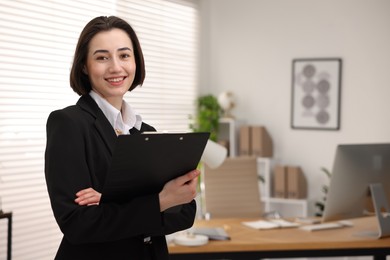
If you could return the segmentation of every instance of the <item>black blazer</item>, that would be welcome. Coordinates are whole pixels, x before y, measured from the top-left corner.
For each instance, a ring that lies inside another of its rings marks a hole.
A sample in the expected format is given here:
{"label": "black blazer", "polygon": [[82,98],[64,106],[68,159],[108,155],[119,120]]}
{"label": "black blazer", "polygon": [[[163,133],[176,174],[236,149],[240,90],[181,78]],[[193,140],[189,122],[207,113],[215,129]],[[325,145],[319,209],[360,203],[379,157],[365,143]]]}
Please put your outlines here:
{"label": "black blazer", "polygon": [[[76,192],[86,188],[91,187],[98,191],[102,190],[110,163],[115,142],[117,137],[114,130],[96,103],[88,94],[80,98],[76,105],[52,112],[47,120],[47,142],[45,154],[45,175],[52,208],[56,220],[61,230],[64,235],[60,245],[55,259],[77,260],[120,259],[144,259],[145,250],[150,251],[160,260],[169,259],[166,242],[164,235],[191,227],[195,218],[196,206],[195,201],[181,206],[174,211],[169,210],[162,213],[160,211],[158,193],[130,199],[123,203],[102,203],[98,206],[80,206],[74,202]],[[140,131],[156,131],[153,127],[144,123]],[[142,240],[148,236],[152,236],[152,245],[145,245]]]}

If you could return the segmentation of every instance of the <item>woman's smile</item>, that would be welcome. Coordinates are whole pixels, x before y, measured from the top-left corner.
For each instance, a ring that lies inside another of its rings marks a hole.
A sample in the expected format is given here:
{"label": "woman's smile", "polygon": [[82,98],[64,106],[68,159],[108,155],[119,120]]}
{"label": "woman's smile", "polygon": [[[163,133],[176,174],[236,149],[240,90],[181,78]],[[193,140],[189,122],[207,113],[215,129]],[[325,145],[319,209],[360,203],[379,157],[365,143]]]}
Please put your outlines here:
{"label": "woman's smile", "polygon": [[89,77],[91,83],[92,89],[109,102],[113,106],[120,110],[121,108],[123,96],[127,93],[133,82],[136,71],[136,65],[134,55],[132,42],[126,32],[120,29],[115,28],[115,29],[100,32],[93,37],[90,42],[85,70]]}
{"label": "woman's smile", "polygon": [[116,77],[112,78],[108,78],[106,79],[111,85],[116,86],[120,86],[124,81],[127,77]]}

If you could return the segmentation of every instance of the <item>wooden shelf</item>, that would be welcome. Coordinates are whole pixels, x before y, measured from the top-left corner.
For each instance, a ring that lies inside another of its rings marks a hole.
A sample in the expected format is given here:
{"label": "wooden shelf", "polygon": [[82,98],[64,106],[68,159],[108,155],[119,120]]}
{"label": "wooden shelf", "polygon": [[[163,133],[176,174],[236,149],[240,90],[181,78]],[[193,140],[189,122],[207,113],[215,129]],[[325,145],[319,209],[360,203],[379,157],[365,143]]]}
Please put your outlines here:
{"label": "wooden shelf", "polygon": [[[276,162],[275,158],[257,157],[258,165],[258,175],[264,179],[264,183],[259,179],[259,186],[261,199],[264,204],[264,212],[268,212],[277,211],[283,216],[306,217],[311,215],[311,211],[310,202],[305,199],[300,200],[294,199],[272,198],[272,170]],[[218,135],[218,140],[223,140],[228,141],[229,156],[234,157],[239,155],[238,150],[238,143],[239,129],[244,123],[244,121],[231,118],[220,118],[220,127]]]}
{"label": "wooden shelf", "polygon": [[306,199],[296,199],[278,198],[272,197],[272,170],[275,163],[275,159],[271,158],[264,158],[260,157],[257,159],[258,163],[258,174],[264,181],[259,180],[259,186],[261,199],[264,204],[264,212],[271,212],[276,211],[284,217],[305,217],[310,216],[312,211],[311,202]]}
{"label": "wooden shelf", "polygon": [[239,128],[242,123],[242,121],[233,119],[234,118],[221,118],[219,121],[220,125],[219,126],[218,140],[224,140],[228,141],[228,146],[229,156],[232,157],[238,156],[238,144],[237,142],[238,138],[238,134]]}

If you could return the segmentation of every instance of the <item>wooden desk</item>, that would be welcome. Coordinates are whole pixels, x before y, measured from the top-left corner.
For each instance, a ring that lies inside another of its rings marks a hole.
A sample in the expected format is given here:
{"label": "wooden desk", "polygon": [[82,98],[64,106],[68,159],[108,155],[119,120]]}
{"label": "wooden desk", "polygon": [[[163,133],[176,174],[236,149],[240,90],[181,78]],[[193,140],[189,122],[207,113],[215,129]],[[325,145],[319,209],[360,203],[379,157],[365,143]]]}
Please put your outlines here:
{"label": "wooden desk", "polygon": [[12,241],[12,212],[5,213],[5,212],[0,211],[0,219],[7,218],[8,220],[8,224],[7,241],[7,260],[11,260],[11,253],[12,247],[11,249]]}
{"label": "wooden desk", "polygon": [[295,228],[264,230],[256,230],[242,225],[241,221],[255,220],[253,219],[216,219],[208,221],[197,221],[194,226],[224,227],[231,237],[231,241],[210,241],[205,246],[193,247],[181,246],[173,244],[168,245],[172,260],[183,259],[189,260],[212,259],[237,259],[242,260],[249,259],[299,257],[309,257],[354,256],[374,256],[375,260],[386,260],[386,255],[390,255],[390,237],[379,239],[364,235],[360,232],[378,230],[377,223],[375,217],[365,217],[351,220],[354,226],[330,230],[325,230],[310,232]]}

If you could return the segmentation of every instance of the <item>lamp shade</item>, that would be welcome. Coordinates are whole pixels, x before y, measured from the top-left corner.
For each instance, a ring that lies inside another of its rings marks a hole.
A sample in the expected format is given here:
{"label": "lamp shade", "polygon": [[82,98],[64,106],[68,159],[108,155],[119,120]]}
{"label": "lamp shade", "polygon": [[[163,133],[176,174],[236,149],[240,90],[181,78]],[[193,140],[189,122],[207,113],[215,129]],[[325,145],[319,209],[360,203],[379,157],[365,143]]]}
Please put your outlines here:
{"label": "lamp shade", "polygon": [[208,167],[212,168],[216,168],[220,166],[223,163],[227,156],[227,148],[209,139],[207,142],[206,146],[202,155],[201,160],[203,163],[207,164]]}

